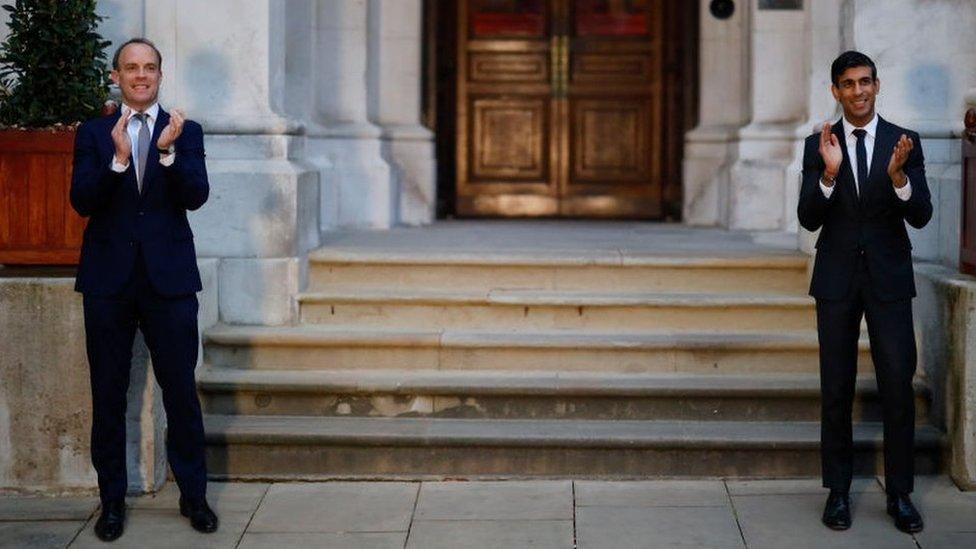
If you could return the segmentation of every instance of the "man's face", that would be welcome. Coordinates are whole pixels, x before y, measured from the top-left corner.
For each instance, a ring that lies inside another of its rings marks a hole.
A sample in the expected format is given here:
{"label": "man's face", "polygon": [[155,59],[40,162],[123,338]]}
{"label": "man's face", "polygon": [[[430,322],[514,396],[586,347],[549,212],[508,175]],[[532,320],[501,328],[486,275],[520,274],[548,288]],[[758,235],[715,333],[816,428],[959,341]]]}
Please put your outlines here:
{"label": "man's face", "polygon": [[162,76],[157,57],[153,49],[149,45],[134,43],[126,46],[120,54],[119,59],[118,69],[111,72],[111,78],[119,86],[124,102],[135,110],[141,111],[153,104],[156,100]]}
{"label": "man's face", "polygon": [[850,67],[839,76],[837,85],[832,85],[831,90],[835,98],[841,105],[848,121],[858,126],[866,124],[873,118],[875,110],[875,99],[880,87],[880,81],[872,77],[872,69],[867,66]]}

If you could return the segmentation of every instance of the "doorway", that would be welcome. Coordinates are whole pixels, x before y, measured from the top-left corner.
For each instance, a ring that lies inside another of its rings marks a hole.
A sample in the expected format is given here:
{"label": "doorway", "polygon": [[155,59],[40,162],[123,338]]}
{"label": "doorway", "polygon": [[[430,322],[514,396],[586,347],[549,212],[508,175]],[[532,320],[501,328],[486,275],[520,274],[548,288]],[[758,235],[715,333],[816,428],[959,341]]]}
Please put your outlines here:
{"label": "doorway", "polygon": [[439,167],[439,212],[441,217],[542,217],[652,219],[678,219],[681,207],[681,156],[684,133],[695,124],[697,67],[697,2],[670,0],[461,0],[429,2],[427,17],[427,119],[437,134]]}

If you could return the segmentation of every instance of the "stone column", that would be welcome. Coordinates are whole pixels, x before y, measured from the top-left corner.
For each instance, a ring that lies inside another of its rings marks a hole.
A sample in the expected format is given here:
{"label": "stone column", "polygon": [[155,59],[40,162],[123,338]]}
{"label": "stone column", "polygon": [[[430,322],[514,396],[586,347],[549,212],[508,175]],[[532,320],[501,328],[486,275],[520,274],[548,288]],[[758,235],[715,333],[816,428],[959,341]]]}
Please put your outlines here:
{"label": "stone column", "polygon": [[802,167],[804,140],[808,135],[819,130],[824,122],[837,122],[840,116],[840,109],[830,90],[831,85],[830,66],[839,53],[845,50],[844,37],[850,35],[845,31],[844,0],[824,0],[811,3],[807,11],[807,30],[802,44],[808,51],[805,80],[806,88],[806,119],[795,127],[795,143],[793,149],[793,161],[787,169],[785,185],[785,195],[786,231],[798,231],[798,246],[802,251],[812,254],[817,233],[811,233],[799,226],[796,213]]}
{"label": "stone column", "polygon": [[203,3],[180,0],[159,0],[146,5],[146,33],[155,39],[163,55],[162,104],[186,108],[189,117],[202,123],[206,137],[211,195],[204,207],[189,215],[199,256],[218,258],[219,315],[222,322],[244,324],[280,324],[295,321],[297,309],[293,297],[302,286],[306,252],[318,245],[318,173],[302,161],[302,126],[283,115],[286,89],[287,39],[287,9],[302,5],[281,0],[219,0]]}
{"label": "stone column", "polygon": [[751,0],[752,10],[748,78],[751,83],[750,105],[751,121],[738,131],[737,159],[730,172],[728,227],[734,229],[783,230],[795,213],[786,213],[786,173],[793,156],[796,125],[806,117],[806,96],[807,58],[805,48],[797,46],[804,43],[806,15],[803,9],[760,9],[758,0]]}
{"label": "stone column", "polygon": [[737,2],[735,12],[730,19],[720,20],[711,15],[708,0],[701,0],[700,55],[699,81],[700,97],[698,126],[686,135],[683,168],[683,222],[690,225],[727,225],[728,209],[728,171],[735,152],[733,146],[737,129],[747,121],[749,112],[747,99],[749,86],[746,69],[749,47],[749,2]]}
{"label": "stone column", "polygon": [[399,222],[416,225],[430,223],[434,220],[436,197],[436,168],[434,154],[433,133],[421,124],[423,2],[419,0],[401,0],[394,2],[370,0],[368,29],[369,41],[369,58],[367,80],[369,88],[368,118],[382,129],[383,153],[393,170]]}
{"label": "stone column", "polygon": [[316,76],[314,108],[308,132],[307,157],[321,172],[321,230],[327,230],[335,226],[390,227],[395,223],[396,208],[393,177],[389,164],[384,160],[380,138],[383,131],[368,120],[367,60],[369,51],[367,33],[368,0],[318,0],[314,20],[314,46],[312,62]]}

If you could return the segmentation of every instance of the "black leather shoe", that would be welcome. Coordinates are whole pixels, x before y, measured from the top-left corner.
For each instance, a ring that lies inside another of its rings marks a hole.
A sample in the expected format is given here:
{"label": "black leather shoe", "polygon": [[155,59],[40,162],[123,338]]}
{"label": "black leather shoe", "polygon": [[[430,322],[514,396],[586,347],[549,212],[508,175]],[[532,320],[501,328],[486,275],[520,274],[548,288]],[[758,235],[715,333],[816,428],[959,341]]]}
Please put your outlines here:
{"label": "black leather shoe", "polygon": [[894,518],[895,524],[900,531],[911,534],[917,533],[923,530],[924,524],[922,518],[907,494],[889,494],[887,497],[887,513]]}
{"label": "black leather shoe", "polygon": [[848,530],[851,526],[851,507],[849,493],[833,490],[831,490],[826,502],[822,518],[822,522],[829,528],[836,530]]}
{"label": "black leather shoe", "polygon": [[122,534],[124,530],[125,512],[125,505],[124,500],[103,503],[102,507],[101,514],[94,527],[94,532],[99,539],[106,542],[110,542],[119,538]]}
{"label": "black leather shoe", "polygon": [[218,529],[219,521],[217,516],[212,510],[205,499],[193,501],[180,497],[180,511],[182,515],[189,518],[192,527],[196,530],[203,533],[213,533]]}

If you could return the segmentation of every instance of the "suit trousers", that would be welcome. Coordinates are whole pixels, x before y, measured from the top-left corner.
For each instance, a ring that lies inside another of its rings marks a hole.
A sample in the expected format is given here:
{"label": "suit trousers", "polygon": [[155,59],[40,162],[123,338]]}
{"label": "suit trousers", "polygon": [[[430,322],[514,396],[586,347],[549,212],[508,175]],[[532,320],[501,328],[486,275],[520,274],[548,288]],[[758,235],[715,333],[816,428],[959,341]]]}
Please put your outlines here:
{"label": "suit trousers", "polygon": [[92,461],[97,474],[102,502],[124,500],[127,486],[126,457],[126,410],[133,345],[136,329],[141,329],[151,356],[154,374],[161,391],[167,419],[166,451],[170,466],[183,496],[192,499],[205,498],[206,486],[205,443],[201,409],[197,394],[194,373],[198,352],[199,339],[197,322],[198,302],[195,294],[175,297],[162,296],[154,290],[147,274],[142,254],[138,252],[133,272],[120,294],[109,297],[84,295],[83,303],[93,409],[91,443]]}
{"label": "suit trousers", "polygon": [[849,491],[854,469],[854,454],[852,430],[852,413],[857,369],[858,343],[862,315],[866,317],[871,352],[882,409],[884,428],[884,464],[887,493],[909,493],[913,490],[914,464],[913,458],[915,414],[913,379],[917,362],[916,344],[913,327],[911,299],[881,302],[873,293],[870,275],[863,254],[859,258],[849,297],[842,300],[817,300],[817,319],[820,348],[820,371],[822,400],[821,449],[823,486],[835,490]]}

